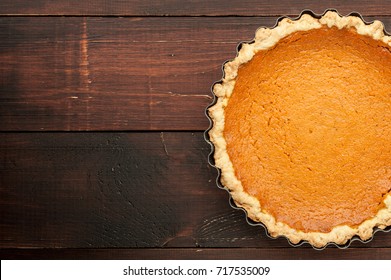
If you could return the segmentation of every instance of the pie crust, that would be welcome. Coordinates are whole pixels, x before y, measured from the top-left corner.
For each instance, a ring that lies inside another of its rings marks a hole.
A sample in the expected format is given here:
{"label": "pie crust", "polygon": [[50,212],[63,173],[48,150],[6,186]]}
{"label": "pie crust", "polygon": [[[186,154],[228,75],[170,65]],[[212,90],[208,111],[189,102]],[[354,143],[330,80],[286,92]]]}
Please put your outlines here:
{"label": "pie crust", "polygon": [[[302,14],[298,19],[294,20],[287,18],[282,19],[274,28],[261,28],[256,31],[256,35],[252,43],[243,43],[236,58],[224,65],[224,76],[220,83],[214,84],[213,91],[217,98],[216,103],[208,109],[208,113],[213,123],[208,135],[215,148],[214,152],[215,166],[221,170],[221,183],[230,193],[237,206],[244,208],[251,220],[262,223],[272,237],[285,236],[291,243],[296,244],[302,241],[307,241],[313,246],[319,248],[323,247],[330,243],[345,244],[355,236],[363,240],[371,239],[375,228],[384,229],[391,224],[391,194],[390,190],[385,194],[383,202],[384,206],[373,216],[356,226],[344,225],[336,225],[329,232],[313,231],[305,231],[292,227],[286,223],[277,220],[274,216],[263,209],[259,199],[245,191],[242,183],[238,178],[231,159],[227,150],[227,142],[224,135],[225,123],[225,111],[234,90],[239,68],[251,60],[257,52],[271,49],[282,39],[296,32],[324,28],[351,29],[361,35],[371,37],[391,47],[391,37],[385,34],[383,25],[379,20],[369,24],[365,23],[361,18],[354,16],[340,16],[336,11],[327,11],[322,17],[316,18],[308,14]],[[391,185],[391,176],[386,183]]]}

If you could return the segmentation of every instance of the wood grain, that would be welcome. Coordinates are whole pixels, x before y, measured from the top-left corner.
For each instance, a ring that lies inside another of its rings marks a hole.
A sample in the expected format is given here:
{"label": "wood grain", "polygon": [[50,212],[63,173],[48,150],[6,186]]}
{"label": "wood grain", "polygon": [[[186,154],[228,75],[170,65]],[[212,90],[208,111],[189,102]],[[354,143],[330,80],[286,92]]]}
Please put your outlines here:
{"label": "wood grain", "polygon": [[[2,79],[0,81],[0,122],[2,131],[59,131],[164,130],[201,131],[206,129],[209,124],[204,114],[205,107],[212,101],[210,90],[211,84],[222,77],[221,66],[224,61],[235,56],[237,43],[242,40],[251,40],[257,27],[274,25],[276,17],[185,18],[181,17],[159,18],[126,18],[2,17],[0,21],[0,70]],[[391,29],[391,17],[379,17],[387,28]]]}
{"label": "wood grain", "polygon": [[334,248],[329,248],[322,251],[317,251],[310,248],[282,248],[278,249],[268,248],[179,248],[166,248],[164,249],[0,249],[0,258],[3,259],[92,259],[143,260],[159,260],[163,259],[180,260],[196,260],[200,259],[215,260],[246,260],[250,259],[269,260],[334,260],[338,259],[345,260],[391,260],[391,248],[358,248],[342,250]]}
{"label": "wood grain", "polygon": [[[215,247],[291,248],[285,238],[271,239],[267,237],[263,228],[259,226],[250,226],[246,222],[244,213],[229,206],[227,193],[215,186],[216,171],[208,165],[207,158],[210,148],[203,138],[203,133],[50,133],[1,133],[0,149],[0,225],[1,229],[0,248],[106,248],[187,247],[192,248]],[[351,247],[391,247],[391,233],[379,232],[371,243],[352,242]]]}
{"label": "wood grain", "polygon": [[[246,224],[242,213],[232,210],[228,205],[227,194],[214,186],[215,173],[207,164],[208,145],[203,139],[202,134],[182,133],[120,133],[78,134],[47,133],[43,134],[2,134],[0,147],[1,153],[0,182],[1,186],[0,205],[2,235],[0,247],[59,247],[63,248],[86,247],[192,247],[205,246],[209,243],[218,246],[230,244],[234,246],[236,240],[248,237],[247,242],[255,242],[254,236],[255,230]],[[229,235],[219,235],[217,242],[213,242],[212,230],[218,221]],[[264,243],[274,244],[269,240],[264,238]],[[239,224],[239,228],[232,230],[235,224]]]}
{"label": "wood grain", "polygon": [[252,16],[257,16],[261,15],[265,16],[286,14],[291,15],[297,15],[304,9],[311,9],[318,13],[323,13],[324,9],[333,8],[338,9],[341,13],[346,14],[356,10],[366,15],[390,15],[391,9],[391,3],[388,1],[377,0],[371,1],[340,1],[336,0],[322,1],[300,0],[296,1],[282,0],[263,0],[265,1],[251,0],[236,1],[230,0],[217,0],[213,1],[197,0],[192,0],[184,2],[179,0],[160,1],[156,0],[149,1],[135,0],[131,1],[127,0],[113,0],[109,2],[102,0],[91,0],[83,1],[71,0],[63,1],[57,0],[53,1],[45,0],[28,1],[22,0],[2,0],[0,7],[0,15],[92,15],[141,16],[180,16],[184,15],[189,16],[225,16],[229,15]]}

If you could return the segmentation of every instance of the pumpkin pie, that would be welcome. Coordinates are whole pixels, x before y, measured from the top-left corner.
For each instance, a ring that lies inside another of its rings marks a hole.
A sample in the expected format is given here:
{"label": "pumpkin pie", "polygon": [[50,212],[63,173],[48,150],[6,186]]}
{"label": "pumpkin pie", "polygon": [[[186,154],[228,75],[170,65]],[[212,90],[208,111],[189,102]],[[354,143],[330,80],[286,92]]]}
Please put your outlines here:
{"label": "pumpkin pie", "polygon": [[243,43],[236,58],[224,65],[224,78],[212,88],[218,100],[207,110],[214,124],[208,134],[215,148],[214,153],[215,164],[221,171],[221,182],[230,192],[236,204],[245,209],[249,218],[265,225],[271,237],[285,236],[294,244],[304,240],[316,247],[323,247],[329,243],[345,244],[355,236],[365,240],[371,238],[375,228],[383,229],[391,225],[391,36],[385,34],[382,22],[376,21],[370,24],[355,16],[341,16],[332,10],[320,17],[304,14],[296,20],[285,18],[273,28],[259,28],[252,43]]}

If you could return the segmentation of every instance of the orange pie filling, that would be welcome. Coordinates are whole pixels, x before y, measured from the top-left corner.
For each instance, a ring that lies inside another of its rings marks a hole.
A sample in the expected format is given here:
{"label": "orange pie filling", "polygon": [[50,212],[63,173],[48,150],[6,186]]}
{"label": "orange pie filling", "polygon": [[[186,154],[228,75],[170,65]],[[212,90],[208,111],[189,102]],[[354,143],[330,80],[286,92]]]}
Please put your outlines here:
{"label": "orange pie filling", "polygon": [[385,207],[383,200],[391,191],[391,46],[367,36],[359,35],[352,29],[323,28],[295,32],[282,39],[270,49],[257,51],[251,60],[239,67],[233,91],[225,109],[224,137],[226,142],[226,149],[237,178],[241,183],[245,192],[257,198],[263,211],[273,216],[277,221],[304,232],[330,232],[335,226],[344,225],[354,227],[375,216],[380,209]]}

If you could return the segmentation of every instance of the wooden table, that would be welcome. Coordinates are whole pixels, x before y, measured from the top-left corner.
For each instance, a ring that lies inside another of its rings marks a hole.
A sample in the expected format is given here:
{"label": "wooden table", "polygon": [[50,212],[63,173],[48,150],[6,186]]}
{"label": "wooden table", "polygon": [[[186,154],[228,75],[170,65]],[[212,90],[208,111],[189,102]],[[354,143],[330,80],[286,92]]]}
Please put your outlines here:
{"label": "wooden table", "polygon": [[251,40],[258,26],[273,26],[279,15],[297,16],[305,7],[321,14],[328,7],[336,8],[343,14],[355,11],[361,12],[367,20],[380,19],[391,30],[391,1],[324,1],[320,4],[308,0],[294,1],[278,0],[256,1],[157,1],[86,0],[50,1],[2,0],[0,4],[0,138],[0,255],[2,259],[65,259],[153,259],[168,258],[191,259],[244,259],[249,258],[274,259],[391,259],[391,233],[378,232],[370,243],[353,242],[348,250],[332,247],[319,252],[306,245],[296,248],[291,247],[284,238],[269,239],[262,228],[247,225],[244,213],[229,206],[227,193],[217,188],[215,181],[217,173],[207,162],[210,147],[202,137],[209,124],[203,110],[212,100],[210,86],[222,77],[221,66],[224,61],[235,57],[238,41]]}

